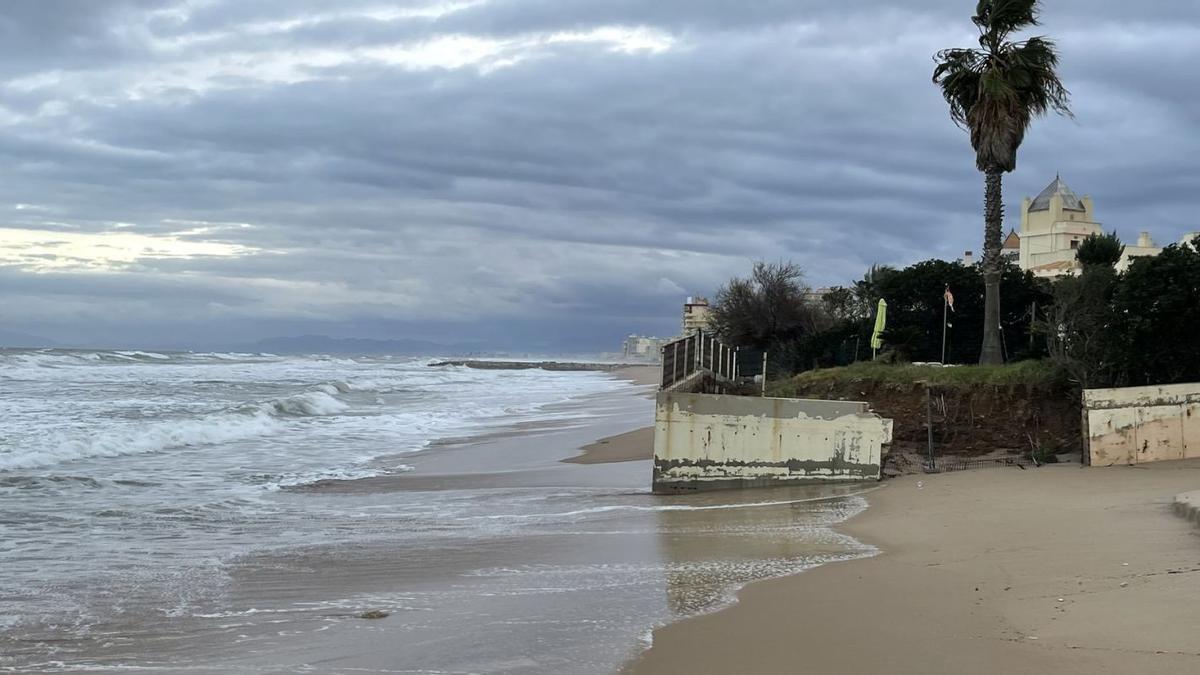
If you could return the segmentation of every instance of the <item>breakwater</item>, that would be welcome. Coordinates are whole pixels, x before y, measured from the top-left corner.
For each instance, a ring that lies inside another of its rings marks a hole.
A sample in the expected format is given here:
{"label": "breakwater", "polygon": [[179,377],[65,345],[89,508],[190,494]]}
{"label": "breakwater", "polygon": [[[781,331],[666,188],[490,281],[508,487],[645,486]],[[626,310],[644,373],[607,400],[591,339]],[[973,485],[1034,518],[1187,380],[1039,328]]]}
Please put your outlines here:
{"label": "breakwater", "polygon": [[586,371],[609,372],[632,367],[641,367],[657,364],[644,363],[598,363],[543,361],[466,360],[449,360],[427,364],[431,367],[448,367],[455,366],[486,370],[528,370],[537,369],[549,371],[572,372]]}

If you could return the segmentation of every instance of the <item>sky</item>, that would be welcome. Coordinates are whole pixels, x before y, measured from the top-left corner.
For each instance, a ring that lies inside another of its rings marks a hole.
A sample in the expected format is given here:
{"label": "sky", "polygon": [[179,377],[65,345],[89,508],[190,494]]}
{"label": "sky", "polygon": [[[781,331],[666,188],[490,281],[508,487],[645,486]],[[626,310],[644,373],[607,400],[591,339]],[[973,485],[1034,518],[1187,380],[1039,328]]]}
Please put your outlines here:
{"label": "sky", "polygon": [[[966,134],[954,126],[930,77],[937,49],[975,44],[972,0],[652,0],[3,0],[0,4],[0,329],[41,335],[67,344],[204,348],[296,334],[486,343],[498,349],[552,352],[615,350],[628,333],[672,335],[685,296],[709,293],[759,260],[795,260],[814,287],[848,283],[874,263],[901,265],[982,247],[982,184]],[[1200,3],[1175,0],[1056,0],[1046,3],[1040,33],[1057,39],[1076,118],[1037,121],[1004,183],[1009,226],[1018,226],[1020,199],[1039,192],[1056,175],[1096,202],[1097,219],[1131,242],[1145,229],[1162,245],[1196,229],[1200,112]]]}

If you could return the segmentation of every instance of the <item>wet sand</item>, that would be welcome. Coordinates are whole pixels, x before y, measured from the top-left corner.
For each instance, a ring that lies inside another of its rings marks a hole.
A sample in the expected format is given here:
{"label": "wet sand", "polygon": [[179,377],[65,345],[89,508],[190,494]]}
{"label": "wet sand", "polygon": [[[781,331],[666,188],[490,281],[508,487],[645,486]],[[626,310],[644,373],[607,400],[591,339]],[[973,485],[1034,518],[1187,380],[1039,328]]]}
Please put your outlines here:
{"label": "wet sand", "polygon": [[916,674],[943,673],[1053,673],[1060,674],[1200,672],[1200,592],[1200,532],[1169,509],[1174,494],[1200,487],[1200,461],[1183,461],[1131,467],[1086,469],[1073,465],[1053,465],[1025,471],[1009,468],[895,479],[868,497],[871,508],[837,529],[883,550],[877,557],[827,565],[786,578],[755,583],[740,592],[737,606],[655,630],[652,648],[627,666],[624,672],[637,675],[728,673]]}
{"label": "wet sand", "polygon": [[653,446],[654,426],[637,429],[623,434],[605,438],[582,448],[582,453],[578,456],[563,460],[563,462],[581,464],[600,464],[653,459]]}
{"label": "wet sand", "polygon": [[[650,461],[626,461],[585,467],[560,460],[600,436],[626,437],[653,412],[645,396],[634,393],[577,400],[563,407],[564,419],[521,427],[403,457],[413,472],[351,481],[330,481],[295,492],[297,498],[371,500],[360,507],[377,523],[404,503],[427,504],[421,512],[405,511],[409,540],[400,545],[390,536],[372,541],[366,528],[363,542],[351,549],[322,547],[245,558],[231,568],[227,597],[236,601],[231,610],[275,617],[271,632],[239,625],[240,655],[220,665],[253,671],[299,666],[327,672],[611,673],[642,650],[651,627],[722,607],[742,584],[829,562],[871,554],[872,550],[828,527],[864,507],[862,485],[802,486],[662,498],[649,493]],[[387,614],[377,621],[358,618],[368,610]]]}

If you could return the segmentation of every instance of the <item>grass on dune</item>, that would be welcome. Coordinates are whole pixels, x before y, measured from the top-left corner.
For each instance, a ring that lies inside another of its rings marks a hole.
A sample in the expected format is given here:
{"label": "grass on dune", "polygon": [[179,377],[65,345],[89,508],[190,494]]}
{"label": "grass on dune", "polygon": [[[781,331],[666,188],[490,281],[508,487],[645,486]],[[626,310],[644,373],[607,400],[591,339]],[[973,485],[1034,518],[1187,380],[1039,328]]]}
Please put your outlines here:
{"label": "grass on dune", "polygon": [[1000,366],[981,366],[977,365],[947,367],[871,362],[861,362],[844,367],[820,369],[803,372],[787,380],[768,384],[768,393],[775,396],[791,396],[814,387],[844,384],[870,384],[892,388],[906,388],[922,383],[948,389],[964,389],[982,387],[1046,389],[1060,387],[1066,383],[1066,377],[1059,368],[1047,361],[1024,361]]}

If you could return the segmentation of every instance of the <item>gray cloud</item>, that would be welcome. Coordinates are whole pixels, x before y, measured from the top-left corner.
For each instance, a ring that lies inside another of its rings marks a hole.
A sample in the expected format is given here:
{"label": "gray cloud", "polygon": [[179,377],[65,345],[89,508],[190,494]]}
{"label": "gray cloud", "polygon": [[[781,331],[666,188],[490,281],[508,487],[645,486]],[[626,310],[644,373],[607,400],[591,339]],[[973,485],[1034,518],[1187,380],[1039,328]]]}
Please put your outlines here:
{"label": "gray cloud", "polygon": [[[1,260],[4,325],[64,337],[86,329],[111,341],[153,334],[164,343],[181,331],[200,343],[283,330],[371,335],[398,330],[434,340],[485,326],[489,334],[564,348],[594,348],[632,331],[673,331],[680,292],[708,292],[756,259],[796,259],[815,285],[846,282],[874,261],[897,264],[979,248],[981,185],[965,134],[954,128],[929,78],[934,50],[971,43],[970,7],[960,2],[834,4],[809,2],[510,0],[452,3],[228,1],[191,3],[131,1],[107,3],[9,2],[0,13],[0,226],[74,237],[106,233],[137,235],[136,242],[205,242],[242,247],[228,257],[143,256],[96,271]],[[1044,31],[1058,38],[1078,117],[1038,122],[1006,187],[1010,210],[1060,172],[1076,189],[1094,195],[1101,219],[1130,239],[1144,228],[1165,242],[1200,226],[1191,221],[1200,94],[1178,82],[1200,55],[1200,7],[1169,1],[1141,3],[1056,1],[1046,12]]]}

